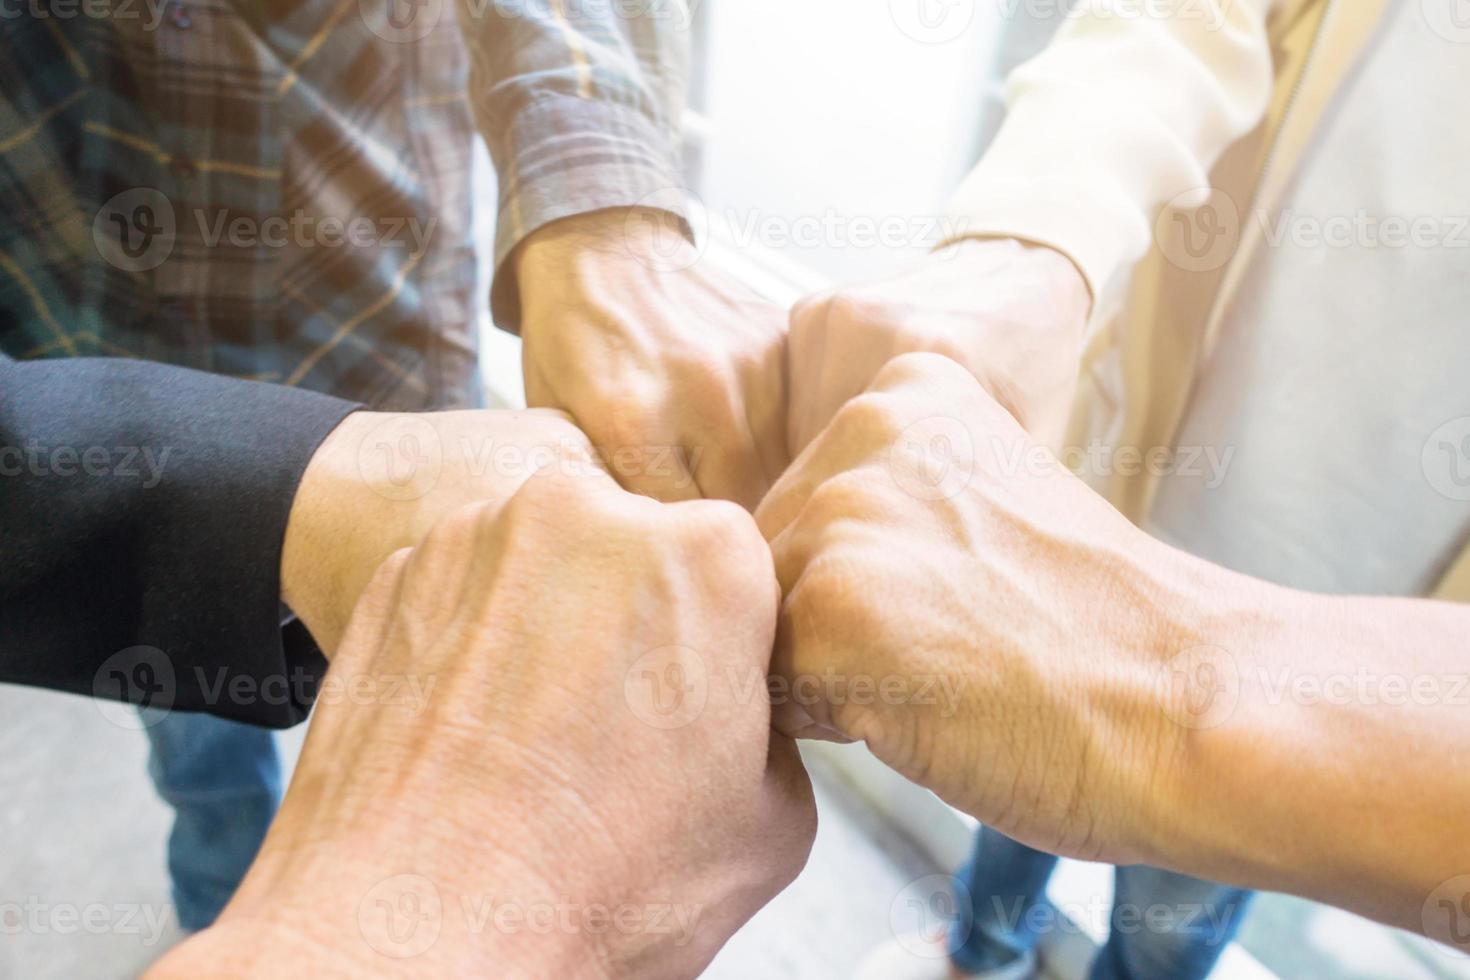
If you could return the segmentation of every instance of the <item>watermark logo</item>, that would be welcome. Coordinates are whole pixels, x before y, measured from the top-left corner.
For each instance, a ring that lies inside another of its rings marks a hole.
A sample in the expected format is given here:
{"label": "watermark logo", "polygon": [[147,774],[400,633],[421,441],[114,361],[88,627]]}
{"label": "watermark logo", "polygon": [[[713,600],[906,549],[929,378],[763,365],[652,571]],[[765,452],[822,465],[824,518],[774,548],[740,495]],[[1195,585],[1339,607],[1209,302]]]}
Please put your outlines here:
{"label": "watermark logo", "polygon": [[1209,729],[1221,725],[1231,717],[1239,701],[1241,685],[1240,673],[1235,658],[1224,648],[1205,645],[1184,650],[1164,665],[1165,700],[1166,712],[1175,723],[1191,729]]}
{"label": "watermark logo", "polygon": [[691,724],[701,716],[707,703],[709,690],[708,675],[703,658],[694,650],[685,646],[672,645],[650,651],[639,658],[626,672],[624,684],[625,699],[631,711],[643,723],[660,730],[675,730]]}
{"label": "watermark logo", "polygon": [[373,34],[390,43],[411,43],[421,40],[434,30],[441,18],[446,0],[358,0],[359,13],[364,23]]}
{"label": "watermark logo", "polygon": [[[729,209],[720,215],[735,247],[742,250],[754,248],[777,250],[792,248],[814,250],[822,249],[897,250],[922,248],[929,251],[959,239],[969,230],[969,219],[942,215],[904,215],[846,214],[833,207],[819,213],[788,215],[766,213],[759,209]],[[940,260],[949,260],[956,253],[949,251],[937,254]]]}
{"label": "watermark logo", "polygon": [[437,942],[448,919],[466,936],[479,937],[492,933],[507,936],[660,936],[676,947],[684,947],[694,940],[705,907],[664,902],[580,903],[565,895],[527,899],[511,895],[442,892],[432,880],[417,874],[401,874],[375,884],[358,905],[358,928],[370,948],[386,958],[405,960],[427,953]]}
{"label": "watermark logo", "polygon": [[895,898],[889,909],[889,926],[902,948],[915,957],[935,959],[947,956],[951,938],[959,942],[967,940],[974,921],[972,901],[967,891],[953,888],[953,881],[949,875],[933,874],[911,881]]}
{"label": "watermark logo", "polygon": [[170,657],[160,649],[150,646],[135,646],[120,651],[107,658],[95,672],[92,687],[93,703],[104,718],[118,727],[130,730],[142,730],[153,726],[166,717],[173,706],[177,695],[177,683],[174,665]]}
{"label": "watermark logo", "polygon": [[1236,252],[1241,237],[1241,219],[1239,210],[1230,196],[1214,188],[1198,188],[1177,195],[1160,212],[1155,224],[1155,237],[1165,258],[1178,268],[1191,272],[1205,272],[1217,270],[1227,264]]}
{"label": "watermark logo", "polygon": [[[654,271],[666,273],[682,271],[697,263],[708,247],[710,222],[707,208],[697,195],[681,187],[666,187],[641,197],[629,211],[624,223],[624,245],[629,255]],[[687,225],[688,235],[680,220],[680,216]]]}
{"label": "watermark logo", "polygon": [[1444,497],[1458,501],[1470,501],[1470,415],[1449,421],[1434,431],[1424,445],[1421,457],[1423,472],[1431,487]]}
{"label": "watermark logo", "polygon": [[437,430],[428,420],[420,416],[395,414],[387,418],[366,435],[357,450],[359,473],[373,491],[388,500],[409,501],[420,499],[436,487],[444,465],[443,445]]}
{"label": "watermark logo", "polygon": [[1008,476],[1026,475],[1049,479],[1062,468],[1085,480],[1137,477],[1141,475],[1192,481],[1209,490],[1218,489],[1224,482],[1236,454],[1236,448],[1196,445],[1154,446],[1146,449],[1128,445],[1113,446],[1095,438],[1085,446],[1073,445],[1062,447],[1057,453],[1028,439],[992,436],[989,445],[999,473]]}
{"label": "watermark logo", "polygon": [[1149,935],[1163,937],[1186,938],[1202,946],[1218,947],[1229,942],[1240,906],[1238,901],[1165,903],[1155,902],[1144,904],[1116,900],[1111,893],[1092,893],[1085,898],[1056,904],[1049,900],[1028,902],[1022,897],[1004,898],[995,895],[990,898],[992,920],[1011,933],[1041,936],[1052,934],[1082,935],[1111,931],[1116,935]]}
{"label": "watermark logo", "polygon": [[360,933],[369,947],[382,956],[394,959],[407,959],[421,955],[431,949],[438,940],[443,924],[443,906],[438,889],[430,879],[414,874],[401,874],[380,882],[368,891],[359,904],[357,917]]}
{"label": "watermark logo", "polygon": [[1011,21],[1023,16],[1033,22],[1059,24],[1062,20],[1086,17],[1091,22],[1151,20],[1200,23],[1207,32],[1218,32],[1225,27],[1228,15],[1228,5],[1209,0],[1112,0],[1105,4],[1080,3],[1076,0],[997,0],[998,14],[1002,20]]}
{"label": "watermark logo", "polygon": [[114,196],[103,205],[94,217],[92,233],[95,246],[104,260],[115,268],[132,273],[146,272],[158,267],[170,256],[177,238],[177,224],[175,211],[169,199],[158,189],[143,187],[130,189]]}
{"label": "watermark logo", "polygon": [[1228,195],[1216,189],[1205,188],[1182,193],[1160,212],[1155,229],[1156,240],[1167,261],[1188,272],[1209,272],[1223,267],[1237,254],[1245,228],[1257,232],[1264,247],[1273,250],[1289,247],[1303,251],[1354,250],[1470,250],[1470,214],[1382,213],[1363,208],[1335,213],[1315,213],[1288,208],[1277,209],[1255,208],[1243,214]]}
{"label": "watermark logo", "polygon": [[1287,209],[1274,213],[1261,209],[1251,212],[1251,220],[1259,224],[1267,247],[1274,249],[1287,245],[1303,250],[1383,249],[1390,250],[1470,249],[1470,214],[1383,214],[1360,208],[1351,212],[1322,215]]}
{"label": "watermark logo", "polygon": [[128,190],[113,197],[93,217],[93,240],[100,255],[112,266],[132,273],[153,270],[169,258],[182,235],[208,249],[227,247],[238,249],[400,249],[423,255],[437,226],[437,218],[414,215],[319,215],[299,208],[289,212],[262,214],[233,212],[227,208],[196,208],[177,211],[161,192],[147,187]]}
{"label": "watermark logo", "polygon": [[1458,959],[1470,953],[1470,875],[1460,875],[1442,882],[1430,895],[1422,907],[1422,922],[1424,935],[1459,952],[1441,951]]}
{"label": "watermark logo", "polygon": [[[779,674],[764,678],[767,695],[772,706],[795,704],[808,709],[821,704],[832,707],[852,706],[862,708],[877,706],[935,709],[939,719],[948,720],[957,714],[969,683],[968,677],[949,674],[845,674],[828,669],[819,675],[806,673],[789,678]],[[764,676],[751,676],[745,682],[727,667],[726,676],[740,703],[750,703],[747,693],[755,688]]]}
{"label": "watermark logo", "polygon": [[174,910],[172,905],[156,905],[141,903],[94,903],[46,902],[36,895],[31,895],[20,901],[0,901],[0,935],[8,936],[29,935],[74,935],[78,934],[132,936],[145,948],[153,948],[161,942],[170,917]]}
{"label": "watermark logo", "polygon": [[[569,23],[605,23],[614,19],[629,21],[654,21],[672,31],[688,31],[692,26],[703,0],[559,0],[558,9]],[[524,19],[539,20],[546,16],[545,0],[465,0],[462,10],[475,20],[484,19],[488,8],[493,8],[494,16],[502,20]]]}
{"label": "watermark logo", "polygon": [[976,13],[976,0],[889,0],[890,16],[900,31],[911,39],[920,43],[937,45],[952,42],[966,33],[974,22]]}
{"label": "watermark logo", "polygon": [[974,442],[969,430],[960,420],[945,416],[932,416],[909,425],[889,450],[888,467],[894,481],[903,491],[918,500],[935,502],[954,498],[968,487],[975,472],[976,458]]}
{"label": "watermark logo", "polygon": [[1440,37],[1453,43],[1470,44],[1470,0],[1420,0],[1422,14],[1429,27]]}
{"label": "watermark logo", "polygon": [[1265,694],[1266,703],[1273,706],[1289,703],[1308,706],[1319,705],[1403,708],[1470,707],[1470,673],[1423,674],[1379,673],[1363,668],[1323,672],[1297,672],[1288,665],[1259,667],[1254,681]]}

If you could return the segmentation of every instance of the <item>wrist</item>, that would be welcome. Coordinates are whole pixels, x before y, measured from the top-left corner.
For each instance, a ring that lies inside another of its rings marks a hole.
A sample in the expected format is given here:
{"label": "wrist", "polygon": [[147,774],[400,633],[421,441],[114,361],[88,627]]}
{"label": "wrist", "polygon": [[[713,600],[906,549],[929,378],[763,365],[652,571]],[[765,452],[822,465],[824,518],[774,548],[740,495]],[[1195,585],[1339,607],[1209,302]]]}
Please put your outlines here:
{"label": "wrist", "polygon": [[1028,278],[1034,278],[1043,299],[1066,312],[1059,319],[1085,324],[1090,315],[1094,300],[1089,283],[1076,262],[1066,254],[1046,245],[1008,237],[967,237],[951,241],[930,252],[929,261],[958,265],[966,278],[997,274],[1014,275],[1017,267],[1026,269]]}
{"label": "wrist", "polygon": [[1258,790],[1280,779],[1282,757],[1301,728],[1287,706],[1270,707],[1261,683],[1266,665],[1289,662],[1300,624],[1313,615],[1314,597],[1245,576],[1176,552],[1183,570],[1169,592],[1169,626],[1154,635],[1152,712],[1158,734],[1150,745],[1155,777],[1144,785],[1147,841],[1141,857],[1145,862],[1222,880],[1261,880],[1259,872],[1280,858],[1280,841]]}
{"label": "wrist", "polygon": [[[554,813],[518,802],[519,779],[499,780],[494,773],[516,772],[522,764],[505,756],[487,759],[480,797],[502,801],[489,811],[449,799],[472,773],[459,766],[440,766],[431,757],[403,760],[392,744],[417,738],[417,730],[399,732],[392,717],[375,722],[373,752],[364,759],[338,752],[307,754],[269,837],[220,919],[160,964],[149,980],[207,976],[502,976],[510,978],[566,977],[570,980],[607,980],[611,973],[602,934],[587,928],[573,897],[603,893],[593,864],[578,861],[568,840],[552,841],[539,828],[559,825]],[[409,763],[368,777],[349,798],[338,795],[336,808],[322,809],[313,791],[340,781],[343,765],[369,774],[382,757]],[[458,757],[485,749],[441,731],[435,756]],[[338,669],[372,671],[375,665],[345,648]],[[328,707],[317,723],[333,739],[345,713]]]}
{"label": "wrist", "polygon": [[655,270],[688,267],[699,257],[685,220],[672,212],[646,207],[623,207],[577,215],[555,221],[531,233],[516,249],[510,258],[524,307],[531,311],[534,302],[547,303],[579,291],[576,284],[590,281],[586,288],[599,288],[614,283],[604,282],[598,270],[632,259]]}
{"label": "wrist", "polygon": [[1094,759],[1105,759],[1084,776],[1083,797],[1100,800],[1114,828],[1108,833],[1118,845],[1103,857],[1113,863],[1141,863],[1177,869],[1193,867],[1205,850],[1231,842],[1229,818],[1200,797],[1201,780],[1219,780],[1224,774],[1205,775],[1209,767],[1241,761],[1217,748],[1221,738],[1233,739],[1241,713],[1241,652],[1252,648],[1268,630],[1273,586],[1235,574],[1178,551],[1138,532],[1139,546],[1123,564],[1114,563],[1098,607],[1113,610],[1103,656],[1084,658],[1080,717],[1087,719]]}
{"label": "wrist", "polygon": [[427,477],[419,467],[400,468],[400,482],[381,481],[401,499],[394,501],[372,491],[373,468],[378,462],[371,451],[375,436],[385,433],[395,419],[409,417],[362,411],[347,416],[321,444],[305,471],[293,501],[282,551],[281,584],[283,601],[297,614],[329,658],[335,650],[359,593],[384,559],[396,550],[416,543],[404,531],[415,523],[398,514],[385,513],[387,503],[399,508],[413,507],[420,495],[415,482]]}
{"label": "wrist", "polygon": [[[379,932],[374,926],[372,897],[349,918],[333,916],[312,926],[298,926],[226,911],[219,921],[171,950],[148,970],[143,980],[193,980],[199,976],[234,977],[268,976],[309,980],[341,976],[409,977],[430,976],[494,976],[512,978],[566,977],[570,980],[609,980],[613,975],[578,936],[555,930],[535,932],[517,926],[496,925],[491,901],[500,909],[513,907],[497,885],[494,895],[436,895],[438,902],[415,926],[409,918],[412,906],[402,906],[395,932]],[[302,914],[317,916],[326,910],[318,904]],[[378,884],[379,891],[394,879],[385,876]]]}

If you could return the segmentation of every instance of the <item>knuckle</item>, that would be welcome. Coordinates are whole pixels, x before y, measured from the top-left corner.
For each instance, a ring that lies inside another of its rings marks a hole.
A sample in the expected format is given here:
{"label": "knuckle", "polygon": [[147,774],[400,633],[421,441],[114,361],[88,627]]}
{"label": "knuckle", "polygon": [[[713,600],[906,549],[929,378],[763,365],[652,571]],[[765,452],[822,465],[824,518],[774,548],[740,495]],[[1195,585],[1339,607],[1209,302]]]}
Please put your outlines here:
{"label": "knuckle", "polygon": [[860,324],[867,324],[883,318],[878,315],[877,304],[851,290],[839,290],[831,295],[826,305],[825,318],[836,327],[850,327]]}
{"label": "knuckle", "polygon": [[494,524],[498,515],[494,507],[486,503],[473,503],[455,509],[446,514],[436,522],[425,537],[425,545],[431,548],[440,548],[472,538],[476,534]]}
{"label": "knuckle", "polygon": [[586,421],[595,434],[596,440],[609,450],[642,447],[663,411],[663,401],[651,385],[639,385],[632,390],[609,391],[595,399],[596,408]]}
{"label": "knuckle", "polygon": [[828,292],[805,297],[797,301],[791,309],[789,326],[792,334],[797,337],[818,330],[828,319],[828,310],[834,293]]}
{"label": "knuckle", "polygon": [[818,332],[828,329],[836,330],[866,321],[871,313],[871,305],[857,296],[850,290],[833,290],[809,297],[798,302],[793,308],[791,316],[791,328],[793,332],[807,333]]}
{"label": "knuckle", "polygon": [[903,353],[887,363],[877,376],[874,387],[880,390],[892,390],[909,385],[964,382],[975,383],[973,377],[951,357],[944,353],[929,351]]}
{"label": "knuckle", "polygon": [[580,472],[573,468],[552,466],[539,471],[521,485],[504,508],[505,519],[512,524],[531,523],[560,523],[584,517],[601,518],[610,513],[612,493],[605,480],[590,471]]}
{"label": "knuckle", "polygon": [[859,471],[846,471],[826,480],[813,491],[807,503],[810,516],[830,526],[834,522],[850,519],[863,519],[873,511],[875,502],[875,488],[871,479]]}
{"label": "knuckle", "polygon": [[738,505],[724,500],[699,500],[678,504],[670,508],[677,520],[682,543],[691,548],[744,557],[765,552],[766,547],[751,515]]}
{"label": "knuckle", "polygon": [[562,410],[553,408],[531,408],[524,413],[523,420],[529,431],[539,441],[550,443],[564,443],[570,445],[587,445],[589,441],[585,433],[577,425],[572,415]]}
{"label": "knuckle", "polygon": [[680,553],[697,566],[712,570],[729,589],[750,597],[751,601],[770,602],[773,613],[776,596],[774,559],[752,516],[737,504],[721,500],[698,500],[660,508],[663,513],[673,515]]}
{"label": "knuckle", "polygon": [[381,563],[371,579],[366,591],[371,592],[380,590],[385,591],[390,590],[392,585],[406,570],[410,564],[414,553],[414,549],[406,547],[395,550]]}
{"label": "knuckle", "polygon": [[845,437],[885,443],[902,431],[904,415],[899,400],[887,391],[872,389],[851,399],[840,408],[834,421]]}
{"label": "knuckle", "polygon": [[829,552],[820,556],[809,564],[787,598],[788,608],[794,622],[800,627],[803,622],[819,621],[825,623],[853,626],[870,617],[871,598],[862,593],[857,576],[852,573],[852,564]]}
{"label": "knuckle", "polygon": [[701,392],[728,386],[728,380],[732,372],[729,359],[709,351],[697,350],[681,353],[671,360],[671,370],[682,379],[685,386]]}

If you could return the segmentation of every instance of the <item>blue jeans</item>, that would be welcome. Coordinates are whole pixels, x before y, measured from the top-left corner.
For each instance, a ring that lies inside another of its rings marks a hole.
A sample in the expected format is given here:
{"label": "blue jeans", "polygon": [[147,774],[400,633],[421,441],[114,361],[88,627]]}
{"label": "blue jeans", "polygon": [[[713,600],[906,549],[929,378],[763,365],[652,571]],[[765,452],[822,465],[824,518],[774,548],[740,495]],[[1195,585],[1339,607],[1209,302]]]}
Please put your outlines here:
{"label": "blue jeans", "polygon": [[[1115,868],[1115,892],[1108,939],[1091,967],[1090,980],[1205,980],[1238,930],[1252,892],[1144,866]],[[1045,888],[1058,860],[986,828],[979,833],[971,862],[957,876],[956,889],[969,892],[972,914],[957,918],[951,936],[952,959],[961,969],[976,972],[996,966],[1008,956],[1032,950],[1045,932],[1058,928],[1059,917],[1045,900]]]}
{"label": "blue jeans", "polygon": [[256,855],[280,803],[282,792],[281,766],[272,732],[206,715],[141,710],[151,744],[149,773],[159,794],[176,812],[168,844],[168,863],[179,926],[194,932],[211,925],[234,893]]}

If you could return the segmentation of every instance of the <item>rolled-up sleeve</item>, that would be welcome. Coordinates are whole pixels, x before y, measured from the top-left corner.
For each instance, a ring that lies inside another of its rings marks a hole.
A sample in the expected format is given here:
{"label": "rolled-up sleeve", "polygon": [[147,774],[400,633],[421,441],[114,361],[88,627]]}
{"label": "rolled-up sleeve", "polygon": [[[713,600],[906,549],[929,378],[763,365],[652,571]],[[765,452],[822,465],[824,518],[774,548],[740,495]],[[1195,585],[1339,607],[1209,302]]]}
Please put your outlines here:
{"label": "rolled-up sleeve", "polygon": [[1266,22],[1280,0],[1163,0],[1145,16],[1131,16],[1114,0],[1081,0],[1048,49],[1013,73],[1008,84],[1008,117],[981,162],[963,183],[951,205],[954,219],[965,231],[957,237],[1015,237],[1050,246],[1071,256],[1097,296],[1107,291],[1114,278],[1146,252],[1156,209],[1182,194],[1206,187],[1209,169],[1228,146],[1257,126],[1269,106],[1274,66]]}
{"label": "rolled-up sleeve", "polygon": [[505,273],[505,259],[528,234],[560,218],[612,208],[645,205],[673,213],[686,221],[678,145],[688,72],[691,13],[685,0],[628,3],[615,0],[459,0],[459,16],[472,59],[470,99],[500,177],[492,309],[496,322],[507,329],[519,329],[519,300],[512,277]]}
{"label": "rolled-up sleeve", "polygon": [[158,364],[109,359],[80,359],[17,363],[0,357],[0,680],[163,708],[206,712],[264,726],[285,727],[306,717],[327,664],[320,651],[280,602],[280,561],[285,531],[299,481],[320,443],[357,404],[292,388],[240,381]]}

